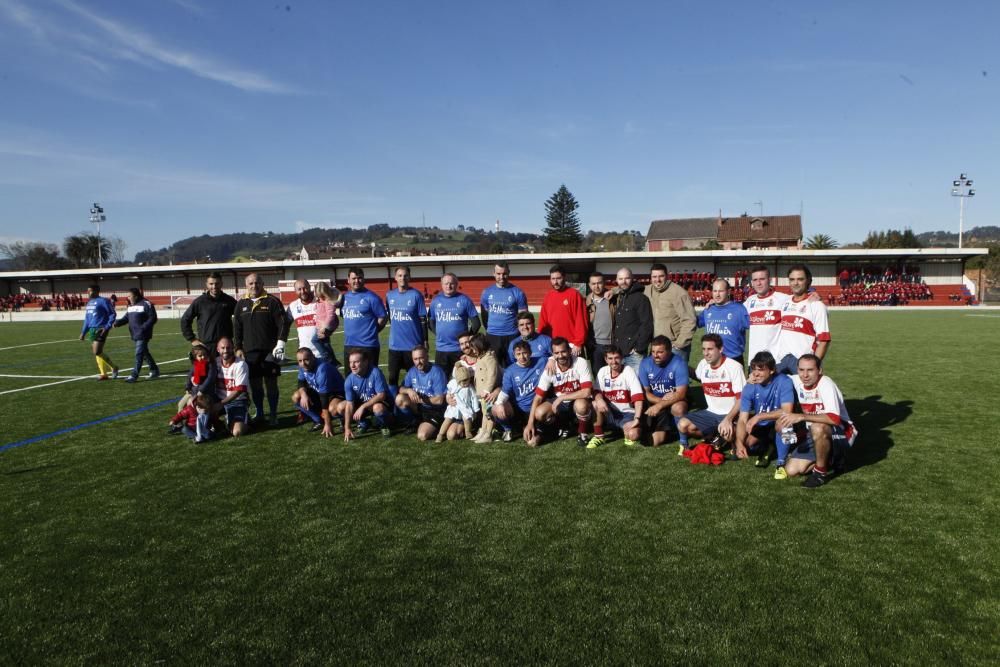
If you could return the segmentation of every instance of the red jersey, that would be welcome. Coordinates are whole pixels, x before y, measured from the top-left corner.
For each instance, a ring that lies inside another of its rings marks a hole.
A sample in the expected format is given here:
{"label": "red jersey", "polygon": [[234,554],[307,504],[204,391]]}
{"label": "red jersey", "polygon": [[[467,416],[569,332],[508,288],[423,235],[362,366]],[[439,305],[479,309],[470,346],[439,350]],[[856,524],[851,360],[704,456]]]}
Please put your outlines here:
{"label": "red jersey", "polygon": [[583,348],[586,339],[589,321],[584,297],[575,289],[567,287],[561,291],[552,290],[544,296],[538,323],[538,331],[553,338],[560,337],[566,338],[572,345],[578,348]]}

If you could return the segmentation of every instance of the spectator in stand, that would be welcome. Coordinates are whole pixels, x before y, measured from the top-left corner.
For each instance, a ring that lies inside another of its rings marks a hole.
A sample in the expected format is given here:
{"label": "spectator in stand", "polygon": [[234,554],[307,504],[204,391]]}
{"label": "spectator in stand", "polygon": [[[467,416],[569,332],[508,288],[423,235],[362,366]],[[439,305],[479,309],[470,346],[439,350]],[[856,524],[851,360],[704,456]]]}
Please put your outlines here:
{"label": "spectator in stand", "polygon": [[840,288],[843,290],[847,289],[850,284],[850,272],[846,267],[841,270],[838,276]]}
{"label": "spectator in stand", "polygon": [[577,353],[585,347],[588,326],[587,307],[583,296],[575,289],[568,286],[566,282],[565,270],[558,264],[549,268],[550,284],[552,288],[543,299],[538,325],[539,332],[553,339],[562,338],[568,341],[572,351]]}
{"label": "spectator in stand", "polygon": [[650,284],[646,287],[644,292],[650,304],[653,320],[653,336],[665,335],[671,341],[673,353],[689,363],[691,343],[697,327],[696,317],[692,300],[686,289],[674,282],[667,279],[667,268],[663,263],[652,264],[650,271]]}
{"label": "spectator in stand", "polygon": [[133,383],[137,381],[144,361],[148,362],[149,370],[148,379],[157,379],[160,374],[159,369],[149,349],[149,343],[153,334],[153,329],[157,322],[157,313],[152,303],[145,299],[141,291],[137,288],[130,288],[128,295],[129,305],[124,316],[115,321],[115,327],[128,325],[131,337],[135,344],[135,361],[134,366],[126,382]]}
{"label": "spectator in stand", "polygon": [[79,339],[91,341],[92,349],[99,371],[98,380],[109,380],[109,375],[113,379],[118,378],[119,368],[104,351],[105,344],[108,333],[114,325],[116,318],[116,312],[110,300],[100,296],[100,286],[95,283],[88,287],[88,298],[83,325]]}
{"label": "spectator in stand", "polygon": [[[206,291],[192,302],[182,315],[180,322],[181,333],[192,346],[201,345],[214,353],[218,341],[223,337],[232,339],[233,333],[233,317],[236,305],[236,299],[222,290],[222,274],[213,271],[206,279]],[[197,322],[197,335],[192,326],[193,322]]]}

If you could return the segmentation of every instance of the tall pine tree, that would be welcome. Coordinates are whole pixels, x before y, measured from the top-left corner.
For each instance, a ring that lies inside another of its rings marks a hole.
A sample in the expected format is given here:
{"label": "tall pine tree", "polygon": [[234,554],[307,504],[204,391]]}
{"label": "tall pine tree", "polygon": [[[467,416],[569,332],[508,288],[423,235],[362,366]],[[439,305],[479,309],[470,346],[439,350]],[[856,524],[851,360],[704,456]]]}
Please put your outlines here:
{"label": "tall pine tree", "polygon": [[576,211],[579,205],[570,191],[563,184],[545,203],[547,225],[544,231],[544,237],[546,249],[555,251],[574,252],[579,250],[582,239],[581,227]]}

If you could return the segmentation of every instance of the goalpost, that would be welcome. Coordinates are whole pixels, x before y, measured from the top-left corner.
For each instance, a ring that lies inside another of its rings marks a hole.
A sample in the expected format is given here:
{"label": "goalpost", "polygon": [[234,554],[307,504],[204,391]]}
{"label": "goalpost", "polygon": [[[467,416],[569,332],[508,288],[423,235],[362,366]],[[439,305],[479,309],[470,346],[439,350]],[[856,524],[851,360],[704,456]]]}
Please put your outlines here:
{"label": "goalpost", "polygon": [[201,292],[192,294],[184,293],[171,293],[169,296],[169,309],[172,310],[181,311],[186,310],[193,301],[201,295]]}

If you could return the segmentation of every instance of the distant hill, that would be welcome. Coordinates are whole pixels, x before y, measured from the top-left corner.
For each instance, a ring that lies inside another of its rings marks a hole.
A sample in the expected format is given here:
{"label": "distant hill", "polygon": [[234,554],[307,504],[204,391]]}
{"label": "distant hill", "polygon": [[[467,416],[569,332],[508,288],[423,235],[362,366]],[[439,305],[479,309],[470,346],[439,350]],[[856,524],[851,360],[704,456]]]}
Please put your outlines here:
{"label": "distant hill", "polygon": [[[972,228],[963,232],[963,246],[977,246],[1000,241],[1000,226],[983,226]],[[917,237],[926,247],[958,247],[958,232],[940,231],[919,233]]]}
{"label": "distant hill", "polygon": [[[279,260],[297,257],[303,246],[311,259],[366,257],[372,256],[372,243],[376,256],[406,256],[452,254],[491,254],[504,250],[522,252],[542,251],[544,247],[541,234],[501,232],[498,239],[497,234],[489,230],[462,225],[455,229],[442,229],[435,227],[391,227],[386,224],[376,224],[365,229],[347,228],[315,228],[292,234],[260,233],[236,233],[190,237],[158,250],[144,250],[136,254],[135,261],[145,265],[200,262],[226,262],[241,258],[245,260]],[[587,232],[582,250],[611,250],[641,248],[643,235],[637,231],[603,233]]]}

